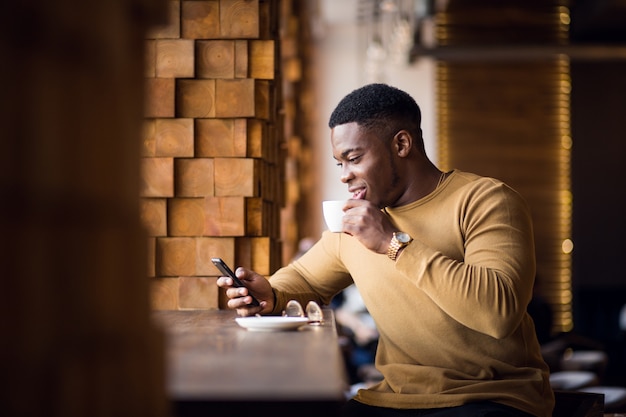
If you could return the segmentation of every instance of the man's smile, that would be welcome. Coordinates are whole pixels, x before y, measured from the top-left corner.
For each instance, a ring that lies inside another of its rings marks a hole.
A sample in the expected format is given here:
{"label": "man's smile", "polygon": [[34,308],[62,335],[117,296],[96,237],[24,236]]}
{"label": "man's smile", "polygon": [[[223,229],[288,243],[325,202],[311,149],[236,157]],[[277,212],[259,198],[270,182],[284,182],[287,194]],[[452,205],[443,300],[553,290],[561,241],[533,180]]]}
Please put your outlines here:
{"label": "man's smile", "polygon": [[353,189],[349,190],[352,194],[353,192],[352,199],[365,199],[366,193],[366,188],[359,188],[357,189]]}

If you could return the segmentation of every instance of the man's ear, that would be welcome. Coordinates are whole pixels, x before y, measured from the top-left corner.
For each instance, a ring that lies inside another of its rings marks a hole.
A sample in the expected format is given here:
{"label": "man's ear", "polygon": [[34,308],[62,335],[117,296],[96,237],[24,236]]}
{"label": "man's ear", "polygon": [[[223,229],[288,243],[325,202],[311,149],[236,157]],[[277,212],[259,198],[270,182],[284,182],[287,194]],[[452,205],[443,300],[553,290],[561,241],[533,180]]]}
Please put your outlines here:
{"label": "man's ear", "polygon": [[411,135],[408,131],[404,130],[399,130],[394,137],[394,145],[396,153],[399,157],[404,157],[408,156],[411,149],[413,145],[413,139]]}

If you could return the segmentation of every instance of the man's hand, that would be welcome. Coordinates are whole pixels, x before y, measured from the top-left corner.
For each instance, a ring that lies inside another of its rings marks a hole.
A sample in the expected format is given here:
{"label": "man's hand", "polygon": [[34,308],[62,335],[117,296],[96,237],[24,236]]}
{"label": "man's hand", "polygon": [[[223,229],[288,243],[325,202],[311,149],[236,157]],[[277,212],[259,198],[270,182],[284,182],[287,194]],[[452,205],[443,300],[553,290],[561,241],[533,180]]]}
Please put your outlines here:
{"label": "man's hand", "polygon": [[396,231],[389,219],[381,210],[366,200],[360,200],[352,199],[347,201],[345,212],[343,219],[343,227],[342,231],[355,237],[367,248],[377,253],[386,254],[394,231]]}
{"label": "man's hand", "polygon": [[[265,277],[245,268],[240,267],[235,270],[236,276],[244,283],[245,287],[234,287],[232,279],[224,276],[217,279],[217,285],[222,288],[226,289],[225,293],[229,299],[227,304],[230,309],[236,309],[239,316],[249,316],[257,314],[266,314],[272,311],[274,307],[274,295],[270,283]],[[249,294],[252,293],[259,301],[261,306],[255,307],[248,305],[252,300]]]}

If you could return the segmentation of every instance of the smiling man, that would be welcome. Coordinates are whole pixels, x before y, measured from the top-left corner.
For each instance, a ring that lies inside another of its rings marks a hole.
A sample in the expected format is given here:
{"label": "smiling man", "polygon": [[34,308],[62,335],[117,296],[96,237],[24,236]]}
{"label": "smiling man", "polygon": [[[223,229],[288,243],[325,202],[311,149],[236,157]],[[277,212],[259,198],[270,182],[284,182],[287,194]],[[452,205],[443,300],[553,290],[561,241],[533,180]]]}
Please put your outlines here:
{"label": "smiling man", "polygon": [[[528,206],[520,195],[501,181],[460,171],[441,172],[426,156],[421,129],[421,111],[413,99],[403,91],[384,84],[370,84],[349,93],[338,105],[329,119],[331,143],[343,183],[354,196],[346,203],[342,233],[325,232],[319,242],[300,258],[277,272],[268,280],[248,269],[236,269],[246,288],[233,288],[230,278],[218,278],[218,285],[227,289],[228,305],[242,315],[280,313],[288,300],[295,299],[304,304],[311,300],[327,305],[335,294],[355,282],[380,334],[375,364],[385,379],[370,388],[362,390],[342,409],[345,416],[511,416],[551,417],[554,402],[547,366],[542,359],[532,320],[525,310],[531,298],[535,271],[533,232]],[[249,291],[261,301],[260,307],[250,307]]]}

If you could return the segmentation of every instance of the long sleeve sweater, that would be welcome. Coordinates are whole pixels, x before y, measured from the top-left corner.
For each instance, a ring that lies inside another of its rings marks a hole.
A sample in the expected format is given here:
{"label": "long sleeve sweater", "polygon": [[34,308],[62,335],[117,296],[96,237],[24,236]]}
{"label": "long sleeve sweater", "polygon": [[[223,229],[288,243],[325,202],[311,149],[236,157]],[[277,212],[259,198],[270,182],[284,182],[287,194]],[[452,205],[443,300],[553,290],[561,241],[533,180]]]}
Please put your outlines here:
{"label": "long sleeve sweater", "polygon": [[354,281],[380,333],[375,364],[385,378],[373,387],[359,391],[355,399],[369,405],[397,408],[434,408],[455,406],[474,401],[493,401],[514,407],[539,417],[550,417],[555,400],[549,382],[548,367],[542,359],[532,320],[525,310],[532,296],[535,271],[535,254],[532,223],[527,205],[519,194],[502,182],[459,171],[453,171],[443,184],[427,196],[406,206],[384,209],[397,229],[408,233],[415,239],[403,251],[395,262],[364,247],[357,239],[346,234],[325,232],[319,242],[298,260],[276,272],[270,279],[276,295],[275,312],[279,312],[290,299],[328,303],[334,295]]}

